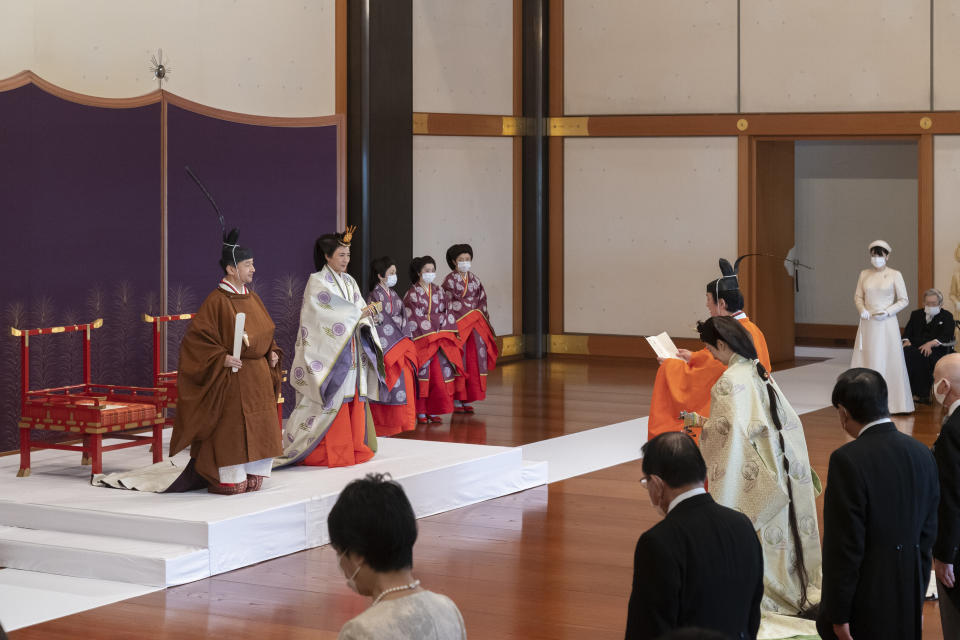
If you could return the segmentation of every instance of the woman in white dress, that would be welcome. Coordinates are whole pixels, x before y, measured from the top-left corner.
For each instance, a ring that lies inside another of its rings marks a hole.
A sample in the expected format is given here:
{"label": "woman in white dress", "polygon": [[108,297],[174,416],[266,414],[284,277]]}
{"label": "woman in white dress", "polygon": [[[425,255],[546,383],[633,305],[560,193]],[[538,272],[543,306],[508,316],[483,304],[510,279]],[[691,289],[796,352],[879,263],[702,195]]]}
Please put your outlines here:
{"label": "woman in white dress", "polygon": [[900,272],[887,266],[887,259],[891,251],[890,245],[881,239],[869,244],[871,267],[860,272],[854,300],[861,317],[851,364],[851,368],[864,367],[878,371],[884,378],[888,387],[890,413],[910,413],[915,411],[901,341],[900,329],[897,314],[909,305],[905,282]]}
{"label": "woman in white dress", "polygon": [[339,567],[351,591],[371,598],[370,607],[344,624],[337,640],[466,640],[466,631],[462,615],[454,602],[446,596],[424,589],[413,575],[413,549],[417,536],[417,526],[414,511],[402,488],[387,475],[371,474],[346,485],[326,519],[331,546],[337,553]]}

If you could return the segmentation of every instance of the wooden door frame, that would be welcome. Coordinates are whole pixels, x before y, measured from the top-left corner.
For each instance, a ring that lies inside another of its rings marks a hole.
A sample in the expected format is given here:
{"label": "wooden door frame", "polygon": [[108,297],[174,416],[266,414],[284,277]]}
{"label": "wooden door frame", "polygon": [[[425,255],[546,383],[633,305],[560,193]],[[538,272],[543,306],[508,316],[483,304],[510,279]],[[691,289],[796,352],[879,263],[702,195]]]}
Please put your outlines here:
{"label": "wooden door frame", "polygon": [[[756,135],[742,134],[738,136],[738,254],[742,255],[756,250],[758,229],[757,204],[758,191],[757,176],[757,143],[761,141],[885,141],[904,140],[916,142],[918,147],[917,166],[918,190],[917,226],[918,240],[918,290],[920,294],[933,286],[934,274],[934,244],[933,141],[932,134],[848,135],[820,135],[783,133],[778,135]],[[749,316],[756,312],[757,292],[755,278],[747,277],[744,289],[746,299],[745,310]]]}

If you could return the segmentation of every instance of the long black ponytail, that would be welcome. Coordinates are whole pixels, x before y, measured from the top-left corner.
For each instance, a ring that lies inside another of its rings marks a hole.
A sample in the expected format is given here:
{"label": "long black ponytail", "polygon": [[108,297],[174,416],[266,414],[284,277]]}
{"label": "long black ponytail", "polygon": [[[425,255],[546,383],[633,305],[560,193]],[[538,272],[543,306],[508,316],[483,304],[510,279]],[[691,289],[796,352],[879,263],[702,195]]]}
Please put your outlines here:
{"label": "long black ponytail", "polygon": [[785,440],[783,434],[783,426],[780,417],[778,395],[765,368],[758,360],[756,364],[756,371],[765,384],[769,400],[769,410],[771,419],[777,431],[787,483],[788,503],[788,519],[795,552],[794,569],[799,578],[801,587],[800,614],[804,613],[810,603],[808,597],[808,587],[809,579],[806,568],[801,536],[793,497],[792,480],[790,473],[790,464],[786,454]]}

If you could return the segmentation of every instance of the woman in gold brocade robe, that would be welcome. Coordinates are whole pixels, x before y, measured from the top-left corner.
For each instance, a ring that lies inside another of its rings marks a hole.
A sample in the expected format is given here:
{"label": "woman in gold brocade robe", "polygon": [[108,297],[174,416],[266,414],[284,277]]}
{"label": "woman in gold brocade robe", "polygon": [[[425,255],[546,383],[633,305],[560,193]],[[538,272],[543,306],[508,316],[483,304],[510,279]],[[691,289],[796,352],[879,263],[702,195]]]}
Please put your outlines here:
{"label": "woman in gold brocade robe", "polygon": [[711,414],[702,427],[701,446],[708,469],[709,491],[718,503],[741,511],[751,519],[762,544],[764,559],[764,595],[761,606],[765,621],[813,628],[813,622],[783,617],[805,615],[819,602],[822,564],[815,499],[821,491],[820,480],[810,466],[803,428],[799,418],[765,368],[759,362],[750,336],[737,321],[726,317],[714,317],[698,325],[701,339],[714,357],[728,367],[711,391]]}

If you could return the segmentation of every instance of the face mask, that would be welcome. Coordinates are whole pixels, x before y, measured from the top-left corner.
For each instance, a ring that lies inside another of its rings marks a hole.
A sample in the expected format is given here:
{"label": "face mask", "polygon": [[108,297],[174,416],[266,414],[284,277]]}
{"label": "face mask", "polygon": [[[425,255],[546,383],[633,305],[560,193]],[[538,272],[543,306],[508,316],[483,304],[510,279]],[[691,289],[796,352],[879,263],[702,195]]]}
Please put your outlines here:
{"label": "face mask", "polygon": [[939,314],[941,309],[938,305],[934,307],[924,307],[925,313],[930,316],[935,316]]}
{"label": "face mask", "polygon": [[467,261],[462,261],[457,263],[458,270],[462,273],[466,273],[470,271],[471,266],[471,262]]}
{"label": "face mask", "polygon": [[[359,594],[358,588],[355,582],[355,578],[359,572],[362,567],[362,564],[358,565],[352,575],[346,578],[346,583],[349,589],[354,592]],[[340,558],[344,557],[341,554],[339,557]]]}
{"label": "face mask", "polygon": [[[666,511],[660,506],[659,500],[655,501],[651,490],[649,495],[650,501],[656,512],[659,516],[664,517],[666,516]],[[648,483],[652,482],[652,479],[647,480]],[[648,491],[652,488],[648,486]]]}
{"label": "face mask", "polygon": [[941,383],[945,381],[945,379],[941,379],[934,382],[933,393],[934,397],[938,404],[943,405],[945,401],[946,397],[946,393],[942,393],[942,394],[937,391]]}
{"label": "face mask", "polygon": [[397,283],[398,279],[396,274],[391,274],[386,276],[386,286],[389,288],[393,288]]}
{"label": "face mask", "polygon": [[870,258],[872,264],[875,268],[879,269],[885,266],[886,262],[886,258],[881,256],[874,256]]}
{"label": "face mask", "polygon": [[435,272],[427,272],[422,274],[422,278],[425,283],[430,284],[435,280],[436,274]]}

